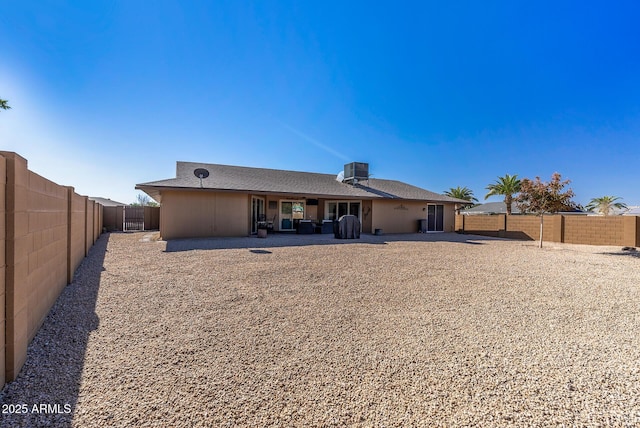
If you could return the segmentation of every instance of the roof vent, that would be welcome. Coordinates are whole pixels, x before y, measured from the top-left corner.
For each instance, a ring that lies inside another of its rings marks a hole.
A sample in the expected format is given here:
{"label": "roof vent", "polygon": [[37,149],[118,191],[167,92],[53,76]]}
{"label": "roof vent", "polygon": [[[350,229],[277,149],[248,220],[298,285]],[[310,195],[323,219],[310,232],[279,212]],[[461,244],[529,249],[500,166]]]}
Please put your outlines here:
{"label": "roof vent", "polygon": [[353,162],[344,165],[344,181],[349,183],[354,184],[361,180],[369,180],[369,167],[368,163],[357,162]]}
{"label": "roof vent", "polygon": [[194,170],[194,175],[200,179],[200,187],[202,188],[203,186],[202,181],[203,179],[208,177],[209,175],[209,171],[206,169],[202,168],[198,168]]}

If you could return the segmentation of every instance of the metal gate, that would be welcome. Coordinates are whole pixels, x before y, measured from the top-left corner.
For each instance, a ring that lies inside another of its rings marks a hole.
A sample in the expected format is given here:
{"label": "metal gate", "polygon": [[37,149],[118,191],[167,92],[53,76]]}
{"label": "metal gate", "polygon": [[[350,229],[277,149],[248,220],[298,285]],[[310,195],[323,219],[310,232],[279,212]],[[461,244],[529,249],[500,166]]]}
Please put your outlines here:
{"label": "metal gate", "polygon": [[124,210],[124,231],[130,231],[135,230],[140,231],[144,230],[144,206],[126,206]]}

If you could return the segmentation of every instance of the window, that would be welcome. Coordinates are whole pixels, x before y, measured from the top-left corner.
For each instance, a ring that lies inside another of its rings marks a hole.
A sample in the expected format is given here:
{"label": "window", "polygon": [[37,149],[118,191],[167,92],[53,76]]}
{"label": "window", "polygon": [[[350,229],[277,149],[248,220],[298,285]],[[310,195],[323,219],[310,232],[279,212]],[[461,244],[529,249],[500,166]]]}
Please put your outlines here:
{"label": "window", "polygon": [[340,219],[339,218],[344,215],[354,215],[360,219],[360,213],[361,201],[355,201],[354,202],[348,201],[327,201],[325,205],[325,219],[332,220]]}

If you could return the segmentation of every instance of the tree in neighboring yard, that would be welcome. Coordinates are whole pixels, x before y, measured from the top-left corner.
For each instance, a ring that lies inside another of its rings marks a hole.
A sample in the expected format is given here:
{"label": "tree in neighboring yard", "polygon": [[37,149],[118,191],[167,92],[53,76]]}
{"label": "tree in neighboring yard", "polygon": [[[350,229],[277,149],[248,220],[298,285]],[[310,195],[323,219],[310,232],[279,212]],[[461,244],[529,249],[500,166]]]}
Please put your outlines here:
{"label": "tree in neighboring yard", "polygon": [[443,193],[446,195],[458,199],[469,201],[469,204],[456,204],[456,214],[459,214],[461,208],[474,206],[479,200],[474,196],[473,191],[466,187],[459,187],[449,189]]}
{"label": "tree in neighboring yard", "polygon": [[557,172],[553,174],[550,182],[543,182],[537,176],[534,181],[526,178],[522,180],[520,187],[520,193],[515,200],[518,207],[522,213],[534,213],[540,215],[540,242],[539,246],[542,247],[543,225],[543,214],[548,213],[555,213],[563,211],[573,211],[582,207],[571,200],[575,195],[572,189],[563,190],[566,185],[570,183],[570,180],[562,180],[561,175]]}
{"label": "tree in neighboring yard", "polygon": [[148,195],[142,194],[141,193],[137,195],[135,204],[134,202],[131,206],[147,206],[156,207],[160,205],[157,202],[152,200]]}
{"label": "tree in neighboring yard", "polygon": [[0,109],[7,110],[12,108],[8,105],[8,101],[3,99],[0,99]]}
{"label": "tree in neighboring yard", "polygon": [[490,191],[485,196],[485,200],[491,196],[498,195],[504,195],[505,197],[504,202],[506,206],[507,215],[511,215],[512,211],[513,195],[518,193],[520,191],[521,181],[517,177],[517,175],[511,175],[507,174],[503,177],[498,177],[498,180],[494,183],[487,186],[486,189]]}
{"label": "tree in neighboring yard", "polygon": [[616,202],[621,199],[620,197],[610,196],[604,196],[602,197],[594,198],[590,200],[589,204],[587,204],[586,209],[590,211],[596,211],[606,216],[610,215],[611,211],[615,208],[620,209],[626,209],[627,205],[621,202]]}

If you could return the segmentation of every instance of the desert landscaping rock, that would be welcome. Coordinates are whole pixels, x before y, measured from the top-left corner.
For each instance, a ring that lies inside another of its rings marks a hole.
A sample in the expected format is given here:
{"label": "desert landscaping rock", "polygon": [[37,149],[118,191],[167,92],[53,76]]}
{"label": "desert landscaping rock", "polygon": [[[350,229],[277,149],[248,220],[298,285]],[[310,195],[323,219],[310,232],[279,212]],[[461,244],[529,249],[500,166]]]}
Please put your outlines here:
{"label": "desert landscaping rock", "polygon": [[27,361],[17,380],[7,385],[2,392],[2,404],[68,404],[71,411],[2,415],[2,426],[151,427],[282,426],[638,426],[640,416],[640,260],[619,248],[550,244],[539,250],[535,242],[511,241],[452,234],[364,236],[359,240],[336,240],[327,235],[232,238],[162,242],[147,233],[103,234],[57,302],[30,347]]}

